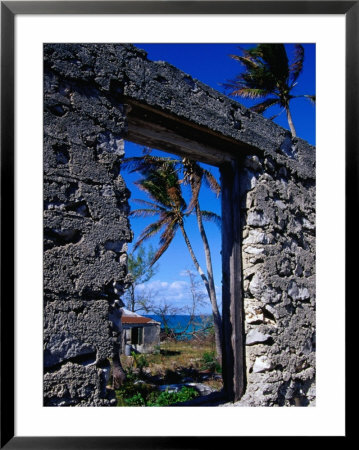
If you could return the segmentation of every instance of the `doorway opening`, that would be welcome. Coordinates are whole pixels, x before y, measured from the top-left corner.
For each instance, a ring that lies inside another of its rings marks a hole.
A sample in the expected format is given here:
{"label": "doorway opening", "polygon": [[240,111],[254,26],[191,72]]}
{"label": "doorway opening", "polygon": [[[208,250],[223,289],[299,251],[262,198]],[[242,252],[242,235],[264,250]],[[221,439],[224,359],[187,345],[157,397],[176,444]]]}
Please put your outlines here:
{"label": "doorway opening", "polygon": [[[121,174],[130,192],[130,221],[134,236],[128,250],[128,263],[130,284],[122,299],[125,304],[122,321],[124,332],[122,351],[122,361],[125,371],[135,372],[160,395],[166,389],[173,393],[179,393],[182,401],[223,391],[222,364],[222,336],[221,299],[222,293],[220,172],[217,167],[195,161],[190,158],[163,152],[126,141],[124,162],[121,167]],[[148,396],[141,387],[139,394],[147,405]],[[140,330],[142,341],[140,346],[138,340]],[[131,335],[127,332],[132,322]],[[151,401],[155,395],[151,392]],[[123,399],[126,404],[129,399]]]}

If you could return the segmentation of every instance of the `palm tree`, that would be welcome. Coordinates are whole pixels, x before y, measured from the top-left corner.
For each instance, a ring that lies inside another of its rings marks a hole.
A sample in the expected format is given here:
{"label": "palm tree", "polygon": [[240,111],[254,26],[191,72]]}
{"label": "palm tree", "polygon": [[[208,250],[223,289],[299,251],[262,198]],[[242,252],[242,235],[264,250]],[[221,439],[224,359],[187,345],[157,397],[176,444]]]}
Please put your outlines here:
{"label": "palm tree", "polygon": [[[205,285],[211,304],[213,314],[217,357],[220,361],[222,357],[222,344],[221,317],[219,313],[216,297],[210,251],[202,219],[221,221],[218,215],[208,211],[201,211],[198,200],[198,195],[201,181],[204,177],[208,182],[219,189],[219,185],[211,174],[196,163],[186,159],[184,163],[185,171],[185,179],[180,182],[176,166],[180,162],[171,158],[160,158],[146,155],[141,158],[129,158],[126,162],[127,168],[132,167],[132,171],[140,171],[145,177],[137,182],[138,187],[146,192],[152,201],[135,200],[147,207],[132,211],[130,215],[144,217],[158,215],[160,219],[144,228],[135,245],[135,249],[149,238],[163,230],[160,239],[160,247],[154,257],[151,264],[155,263],[170,245],[178,229],[181,231],[193,262]],[[206,276],[195,255],[184,226],[185,219],[194,209],[196,210],[197,220],[205,251],[207,271]],[[181,187],[181,182],[188,182],[191,186],[193,197],[188,208],[182,196]]]}
{"label": "palm tree", "polygon": [[199,193],[203,182],[207,184],[218,196],[220,192],[220,187],[215,178],[210,172],[202,167],[196,162],[188,158],[183,158],[182,161],[184,173],[184,182],[189,184],[191,188],[192,196],[189,207],[190,212],[194,206],[197,219],[197,223],[203,244],[205,256],[209,287],[208,294],[210,299],[214,323],[215,329],[215,341],[218,359],[221,357],[222,353],[218,353],[218,349],[222,347],[222,320],[218,308],[214,280],[211,253],[206,233],[203,224],[203,219],[208,220],[213,220],[218,222],[219,217],[212,212],[201,210],[199,200]]}
{"label": "palm tree", "polygon": [[[245,71],[241,73],[234,79],[223,85],[231,90],[229,94],[253,99],[269,97],[262,102],[250,108],[252,110],[258,113],[262,113],[270,107],[274,105],[278,105],[286,111],[289,126],[293,137],[297,136],[293,122],[289,104],[292,99],[300,97],[304,97],[315,103],[315,95],[293,95],[292,91],[297,82],[297,80],[303,69],[304,55],[304,50],[303,46],[299,44],[295,44],[294,60],[290,64],[288,58],[284,44],[260,44],[250,49],[241,49],[243,55],[230,55],[230,57],[238,61],[245,67]],[[270,117],[274,120],[280,113]]]}

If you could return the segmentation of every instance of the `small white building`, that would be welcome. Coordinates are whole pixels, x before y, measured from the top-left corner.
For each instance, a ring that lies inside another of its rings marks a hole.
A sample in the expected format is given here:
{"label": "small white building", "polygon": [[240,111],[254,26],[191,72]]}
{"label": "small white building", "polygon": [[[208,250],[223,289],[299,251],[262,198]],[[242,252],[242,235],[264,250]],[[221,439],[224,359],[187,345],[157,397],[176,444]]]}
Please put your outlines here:
{"label": "small white building", "polygon": [[123,331],[122,352],[128,356],[132,350],[141,353],[150,353],[154,351],[156,346],[160,345],[160,323],[150,318],[145,317],[130,311],[126,309],[122,309],[122,313],[121,322]]}

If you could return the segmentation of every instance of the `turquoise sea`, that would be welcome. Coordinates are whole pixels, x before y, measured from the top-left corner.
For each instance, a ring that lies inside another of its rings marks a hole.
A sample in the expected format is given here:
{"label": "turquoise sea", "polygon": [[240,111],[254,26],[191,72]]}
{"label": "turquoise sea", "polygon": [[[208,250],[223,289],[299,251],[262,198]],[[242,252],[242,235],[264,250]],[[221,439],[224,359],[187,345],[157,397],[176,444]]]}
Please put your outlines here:
{"label": "turquoise sea", "polygon": [[[173,329],[174,333],[181,333],[185,330],[187,332],[183,334],[183,338],[189,338],[191,332],[198,330],[204,327],[206,327],[212,323],[212,315],[207,315],[195,316],[191,324],[189,324],[191,316],[187,315],[166,315],[165,319],[169,328]],[[165,328],[164,322],[160,316],[154,315],[146,315],[146,317],[149,317],[161,323],[161,329]]]}

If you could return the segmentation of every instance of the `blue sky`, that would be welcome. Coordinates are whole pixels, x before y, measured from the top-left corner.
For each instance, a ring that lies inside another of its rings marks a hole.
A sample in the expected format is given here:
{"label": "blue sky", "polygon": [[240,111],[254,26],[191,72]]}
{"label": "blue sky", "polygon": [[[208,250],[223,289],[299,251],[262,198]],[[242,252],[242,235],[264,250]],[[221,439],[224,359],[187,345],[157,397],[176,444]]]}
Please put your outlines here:
{"label": "blue sky", "polygon": [[[250,44],[134,44],[146,51],[150,60],[158,60],[167,61],[190,75],[224,94],[228,94],[222,84],[238,75],[242,67],[238,62],[229,57],[230,54],[239,54],[238,46],[250,47]],[[185,306],[190,300],[188,278],[184,272],[188,270],[195,270],[192,261],[180,231],[158,262],[159,271],[147,284],[157,293],[156,298],[160,301],[165,300],[177,306]],[[298,136],[315,146],[315,107],[306,99],[294,99],[291,104],[293,120]],[[293,92],[296,95],[315,94],[315,44],[304,44],[305,52],[304,69]],[[221,299],[221,233],[216,224],[206,222],[205,226],[212,253],[212,259],[219,304]],[[205,263],[202,242],[200,238],[195,217],[188,217],[185,226],[197,257],[204,271]],[[208,189],[203,187],[199,198],[202,209],[210,210],[220,215],[221,211],[220,199]],[[139,178],[138,174],[123,173],[126,183],[131,192],[130,205],[132,210],[141,207],[133,201],[137,198],[148,200],[146,195],[134,185],[134,181]],[[153,222],[156,218],[131,218],[131,226],[134,233],[134,242],[146,225]],[[142,147],[126,141],[125,149],[126,157],[142,155]],[[286,114],[282,113],[275,122],[288,129]],[[248,107],[254,104],[253,100],[248,100],[237,97],[233,99]],[[219,171],[216,167],[206,166],[215,176],[219,181]],[[154,238],[147,242],[156,248],[158,244],[158,238]],[[209,302],[208,307],[202,308],[201,313],[211,313]],[[273,107],[265,116],[269,117],[277,112]],[[292,45],[286,46],[289,58],[293,50]],[[162,152],[154,150],[153,155],[167,155]],[[185,194],[186,201],[191,197],[188,190]],[[129,244],[130,252],[134,244]]]}

